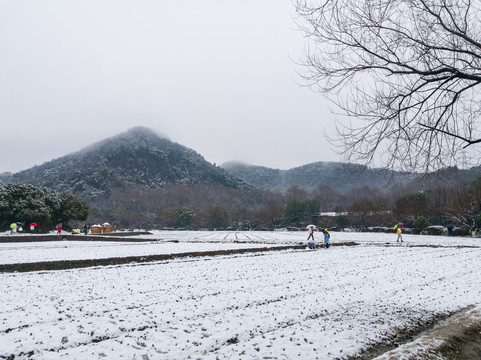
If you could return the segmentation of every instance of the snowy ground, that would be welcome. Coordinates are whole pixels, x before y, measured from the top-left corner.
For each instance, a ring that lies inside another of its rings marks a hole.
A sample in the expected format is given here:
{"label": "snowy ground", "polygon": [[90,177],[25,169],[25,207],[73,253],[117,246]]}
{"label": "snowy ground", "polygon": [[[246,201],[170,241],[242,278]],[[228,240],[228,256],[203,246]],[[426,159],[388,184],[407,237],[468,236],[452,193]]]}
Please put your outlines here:
{"label": "snowy ground", "polygon": [[[405,244],[396,244],[394,234],[332,233],[332,242],[357,241],[364,245],[352,247],[335,246],[328,249],[275,251],[266,253],[183,259],[162,262],[58,271],[0,274],[0,358],[7,358],[13,354],[16,359],[198,359],[258,359],[266,358],[289,359],[333,359],[347,357],[376,344],[389,341],[401,331],[408,331],[441,315],[453,313],[469,305],[480,307],[481,297],[481,239],[416,236],[404,236]],[[123,248],[122,253],[130,255],[135,246],[144,246],[155,251],[173,251],[162,246],[177,246],[177,250],[193,246],[212,246],[213,250],[234,241],[241,241],[241,234],[227,233],[173,232],[153,234],[146,245],[131,243],[54,242],[48,243],[0,244],[1,263],[8,263],[12,258],[8,253],[15,253],[18,261],[45,261],[75,253],[89,259],[89,247],[98,246],[109,254]],[[263,233],[247,232],[245,236],[260,245],[305,242],[305,233]],[[415,247],[411,245],[442,245],[438,247]],[[180,240],[179,244],[163,243],[168,240]],[[253,244],[235,244],[230,245],[253,247]]]}
{"label": "snowy ground", "polygon": [[163,254],[176,254],[189,252],[206,251],[227,250],[243,248],[256,248],[275,247],[275,245],[269,244],[249,244],[223,243],[160,243],[148,241],[140,243],[136,242],[105,242],[100,241],[96,242],[88,241],[49,241],[38,243],[0,243],[0,264],[28,263],[35,262],[66,260],[97,259],[133,256],[141,256]]}
{"label": "snowy ground", "polygon": [[[175,240],[179,240],[185,242],[218,242],[216,243],[237,241],[240,242],[282,244],[290,244],[305,243],[308,235],[307,232],[303,232],[275,231],[271,232],[255,231],[237,231],[227,232],[221,231],[217,232],[205,231],[155,231],[150,235],[140,235],[133,237],[143,239],[164,241]],[[408,244],[415,245],[420,244],[425,245],[448,246],[477,246],[481,247],[481,238],[461,237],[433,236],[424,236],[404,234],[403,239]],[[331,232],[331,242],[348,242],[352,241],[365,244],[395,243],[397,238],[396,234],[390,233],[344,232]],[[314,236],[318,242],[323,242],[323,234],[315,231]]]}
{"label": "snowy ground", "polygon": [[[92,259],[132,256],[141,256],[163,254],[174,254],[187,252],[225,250],[244,248],[266,247],[280,245],[294,245],[306,243],[307,234],[303,232],[223,232],[201,231],[156,231],[149,235],[131,236],[136,240],[144,238],[145,242],[90,241],[60,241],[12,243],[0,243],[0,264],[24,263],[46,261]],[[404,242],[402,246],[433,246],[454,247],[458,246],[475,247],[481,247],[481,238],[403,235]],[[354,242],[364,245],[374,245],[385,244],[396,245],[397,234],[342,232],[332,232],[331,237],[331,244],[343,242]],[[316,233],[316,240],[323,244],[322,236]],[[82,239],[83,235],[78,235],[78,239]]]}

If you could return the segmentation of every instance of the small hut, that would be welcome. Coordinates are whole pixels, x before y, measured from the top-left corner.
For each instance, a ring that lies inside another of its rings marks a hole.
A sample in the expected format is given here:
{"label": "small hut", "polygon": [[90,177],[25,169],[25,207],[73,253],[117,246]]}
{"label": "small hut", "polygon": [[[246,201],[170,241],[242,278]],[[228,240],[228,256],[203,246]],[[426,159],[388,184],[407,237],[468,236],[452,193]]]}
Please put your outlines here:
{"label": "small hut", "polygon": [[96,225],[92,225],[91,228],[91,233],[94,234],[98,234],[102,233],[102,226],[97,224]]}
{"label": "small hut", "polygon": [[110,224],[106,222],[102,226],[102,232],[104,233],[108,233],[112,232],[112,228]]}

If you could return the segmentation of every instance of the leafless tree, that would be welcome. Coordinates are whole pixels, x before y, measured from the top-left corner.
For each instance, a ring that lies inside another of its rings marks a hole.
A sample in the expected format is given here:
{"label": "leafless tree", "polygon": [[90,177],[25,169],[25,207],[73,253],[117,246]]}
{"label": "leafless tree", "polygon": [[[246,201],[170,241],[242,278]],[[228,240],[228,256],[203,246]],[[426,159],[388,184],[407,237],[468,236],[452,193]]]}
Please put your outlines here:
{"label": "leafless tree", "polygon": [[481,1],[466,0],[295,0],[299,17],[297,21],[308,40],[301,74],[310,86],[324,94],[336,104],[343,116],[337,120],[337,136],[331,139],[349,161],[361,161],[369,166],[378,161],[388,168],[430,171],[441,167],[456,165],[467,152],[476,160],[477,144],[481,142],[480,120],[481,102],[480,92],[481,72]]}
{"label": "leafless tree", "polygon": [[481,178],[477,178],[469,184],[463,183],[459,183],[455,186],[451,187],[452,197],[451,202],[447,204],[440,210],[450,219],[457,224],[466,226],[471,231],[475,230],[479,225],[476,220],[476,216],[481,212]]}

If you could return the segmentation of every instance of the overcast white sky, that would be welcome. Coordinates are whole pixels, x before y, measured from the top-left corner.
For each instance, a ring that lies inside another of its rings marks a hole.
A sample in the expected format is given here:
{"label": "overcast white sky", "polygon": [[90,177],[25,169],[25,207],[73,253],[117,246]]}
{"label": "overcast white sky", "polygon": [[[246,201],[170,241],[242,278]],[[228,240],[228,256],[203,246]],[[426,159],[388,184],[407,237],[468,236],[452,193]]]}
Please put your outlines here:
{"label": "overcast white sky", "polygon": [[323,130],[332,128],[334,118],[324,97],[298,85],[301,80],[296,71],[301,69],[293,61],[301,58],[305,40],[294,24],[295,7],[290,0],[191,0],[177,1],[155,0],[42,0],[1,0],[0,6],[0,117],[3,131],[0,143],[0,171],[16,172],[84,148],[92,143],[123,132],[135,126],[144,126],[167,135],[171,140],[196,150],[210,162],[220,164],[232,160],[276,168],[285,169],[316,161],[340,161],[338,156],[324,138]]}

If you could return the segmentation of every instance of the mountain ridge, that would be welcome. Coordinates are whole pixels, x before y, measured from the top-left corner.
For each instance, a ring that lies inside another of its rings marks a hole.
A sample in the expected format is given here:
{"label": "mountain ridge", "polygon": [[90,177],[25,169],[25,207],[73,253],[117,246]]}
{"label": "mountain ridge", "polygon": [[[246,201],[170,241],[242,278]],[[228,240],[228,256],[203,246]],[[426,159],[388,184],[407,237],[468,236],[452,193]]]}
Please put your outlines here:
{"label": "mountain ridge", "polygon": [[205,160],[203,156],[188,147],[173,142],[166,136],[144,127],[135,127],[127,131],[92,144],[78,151],[13,174],[9,173],[0,174],[0,181],[30,183],[36,186],[51,188],[57,191],[73,193],[91,199],[107,197],[113,188],[160,188],[167,185],[186,185],[201,184],[237,188],[246,188],[253,187],[283,192],[292,187],[298,187],[309,191],[322,187],[327,187],[344,194],[357,188],[367,187],[388,191],[393,184],[411,185],[415,192],[428,188],[434,183],[442,181],[449,183],[459,176],[469,182],[480,173],[480,167],[463,170],[454,168],[444,169],[433,176],[434,180],[424,179],[422,174],[406,173],[366,167],[360,164],[321,161],[307,164],[284,170],[247,164],[239,161],[232,161],[216,166]]}
{"label": "mountain ridge", "polygon": [[165,137],[161,137],[149,129],[142,127],[135,127],[123,133],[116,135],[95,143],[81,150],[10,175],[2,175],[1,179],[5,182],[19,182],[30,183],[36,186],[52,188],[57,191],[78,194],[91,198],[107,196],[111,187],[121,187],[127,185],[155,188],[170,184],[191,184],[206,183],[230,187],[246,187],[247,185],[224,170],[206,161],[200,154],[189,148],[171,141]]}
{"label": "mountain ridge", "polygon": [[410,181],[418,175],[373,168],[368,168],[362,165],[350,163],[332,162],[320,161],[299,166],[285,170],[275,169],[233,161],[222,164],[221,167],[250,184],[264,188],[269,188],[281,191],[284,191],[291,187],[296,186],[300,187],[306,190],[312,190],[324,186],[330,187],[334,190],[345,193],[353,189],[365,186],[376,187],[387,187],[406,178]]}

